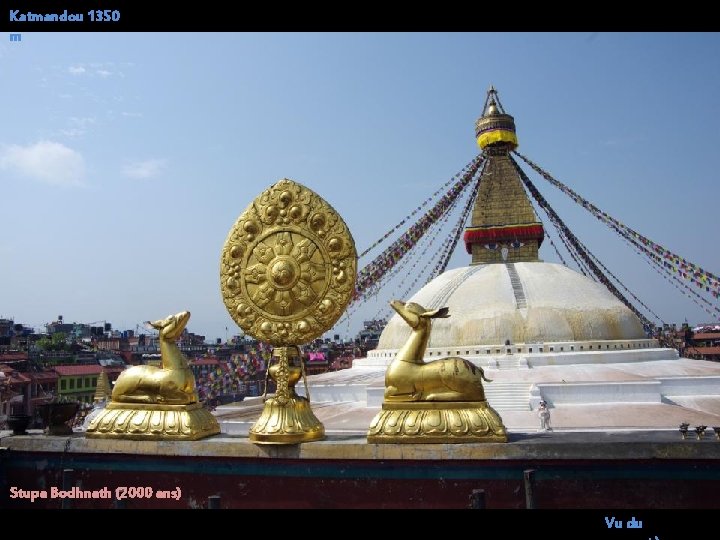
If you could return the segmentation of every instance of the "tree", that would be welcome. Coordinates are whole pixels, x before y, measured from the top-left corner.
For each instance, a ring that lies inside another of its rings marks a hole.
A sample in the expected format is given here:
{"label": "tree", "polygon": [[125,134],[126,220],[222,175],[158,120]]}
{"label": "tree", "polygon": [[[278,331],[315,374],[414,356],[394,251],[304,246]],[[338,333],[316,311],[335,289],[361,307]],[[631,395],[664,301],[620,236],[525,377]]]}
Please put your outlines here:
{"label": "tree", "polygon": [[66,339],[66,335],[60,331],[49,336],[46,336],[40,339],[36,343],[37,347],[42,350],[47,351],[61,351],[66,350],[67,346]]}

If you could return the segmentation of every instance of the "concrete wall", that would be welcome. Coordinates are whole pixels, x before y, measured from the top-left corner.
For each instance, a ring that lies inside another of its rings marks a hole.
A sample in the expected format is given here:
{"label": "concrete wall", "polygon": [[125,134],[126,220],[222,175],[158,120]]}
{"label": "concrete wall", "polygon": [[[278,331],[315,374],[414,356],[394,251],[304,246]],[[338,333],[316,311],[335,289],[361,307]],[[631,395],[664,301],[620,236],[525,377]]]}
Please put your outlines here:
{"label": "concrete wall", "polygon": [[657,379],[661,384],[661,393],[665,396],[691,396],[695,397],[702,396],[720,396],[720,377],[716,376],[706,376],[704,377],[682,377],[664,378],[658,377]]}
{"label": "concrete wall", "polygon": [[666,349],[656,348],[658,349],[596,351],[578,352],[530,355],[527,356],[528,362],[531,366],[586,364],[625,363],[679,359],[676,349]]}
{"label": "concrete wall", "polygon": [[546,384],[540,383],[536,385],[543,398],[552,406],[580,404],[609,403],[661,403],[661,383],[657,381],[634,381],[632,382],[581,383],[559,383]]}
{"label": "concrete wall", "polygon": [[380,408],[384,400],[384,393],[385,389],[384,386],[367,386],[366,389],[366,398],[368,407],[376,407]]}
{"label": "concrete wall", "polygon": [[[114,495],[121,486],[148,486],[154,496],[125,498],[126,508],[204,508],[210,496],[221,496],[221,508],[407,508],[467,508],[473,490],[485,489],[488,508],[525,508],[523,471],[535,469],[534,494],[537,508],[649,508],[720,508],[719,469],[720,444],[706,436],[707,441],[681,440],[678,434],[562,434],[541,434],[535,439],[520,438],[509,443],[469,444],[368,444],[361,438],[331,437],[326,441],[300,445],[254,445],[245,438],[219,436],[195,442],[105,440],[34,435],[10,437],[0,432],[0,508],[59,509],[62,499],[10,499],[10,487],[48,491],[62,486],[62,470],[73,470],[71,484],[83,490],[108,490]],[[112,508],[113,498],[70,499],[72,508]],[[157,497],[160,490],[178,491],[179,499]],[[577,530],[606,531],[601,514],[595,528]]]}
{"label": "concrete wall", "polygon": [[[309,384],[310,397],[312,402],[348,402],[348,401],[364,403],[366,399],[366,394],[367,384]],[[295,388],[298,395],[305,396],[305,388],[303,384],[298,384]]]}

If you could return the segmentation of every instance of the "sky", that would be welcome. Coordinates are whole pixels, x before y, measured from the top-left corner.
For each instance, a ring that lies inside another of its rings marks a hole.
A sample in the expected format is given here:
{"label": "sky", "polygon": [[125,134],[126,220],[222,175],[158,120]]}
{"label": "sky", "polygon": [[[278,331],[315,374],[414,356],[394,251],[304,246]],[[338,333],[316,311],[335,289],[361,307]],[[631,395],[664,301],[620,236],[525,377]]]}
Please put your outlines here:
{"label": "sky", "polygon": [[[213,340],[240,332],[223,305],[219,285],[219,259],[228,231],[253,198],[282,177],[292,178],[320,194],[343,216],[361,253],[478,155],[473,129],[491,83],[497,88],[505,110],[516,118],[519,151],[603,210],[661,245],[716,274],[720,273],[717,149],[720,145],[720,34],[646,33],[187,33],[23,33],[21,42],[0,41],[0,91],[4,127],[0,137],[0,315],[39,329],[62,313],[66,322],[110,322],[115,329],[139,329],[144,321],[187,309],[193,314],[187,329]],[[606,227],[526,167],[528,175],[579,239],[665,322],[708,322],[715,319],[671,286]],[[345,317],[330,333],[352,338],[365,320],[384,315],[389,297],[402,293],[413,283],[406,277]],[[460,242],[448,268],[467,265],[471,261]],[[540,248],[543,261],[559,261],[548,241]],[[411,277],[424,266],[410,262],[400,275]]]}

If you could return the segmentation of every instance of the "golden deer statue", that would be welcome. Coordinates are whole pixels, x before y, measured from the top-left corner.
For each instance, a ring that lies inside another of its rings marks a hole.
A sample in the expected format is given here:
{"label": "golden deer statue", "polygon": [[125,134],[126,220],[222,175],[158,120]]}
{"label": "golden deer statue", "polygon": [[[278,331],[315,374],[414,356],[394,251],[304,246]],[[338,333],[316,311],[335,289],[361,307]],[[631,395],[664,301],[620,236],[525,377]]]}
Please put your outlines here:
{"label": "golden deer statue", "polygon": [[149,440],[195,440],[220,433],[220,428],[216,419],[199,401],[195,385],[195,379],[186,359],[175,343],[182,333],[190,317],[188,310],[148,324],[159,331],[160,346],[162,359],[160,367],[146,365],[130,367],[121,373],[116,382],[111,395],[111,401],[89,423],[86,429],[86,436],[92,438],[103,438]]}
{"label": "golden deer statue", "polygon": [[160,346],[162,361],[161,368],[149,365],[133,366],[121,373],[116,382],[112,394],[112,401],[128,403],[155,403],[179,405],[194,403],[199,400],[195,387],[195,380],[186,358],[176,345],[175,340],[180,337],[190,317],[190,312],[184,311],[177,314],[148,324],[159,331]]}
{"label": "golden deer statue", "polygon": [[483,369],[460,357],[448,357],[427,363],[423,360],[430,334],[432,318],[449,318],[448,308],[444,307],[436,310],[428,310],[416,303],[404,303],[394,299],[390,304],[394,309],[413,330],[410,336],[386,371],[385,382],[385,401],[485,401],[485,396],[482,381],[492,382],[484,376]]}
{"label": "golden deer statue", "polygon": [[393,300],[390,305],[412,329],[410,336],[386,370],[384,400],[381,410],[371,422],[367,438],[369,443],[453,443],[476,442],[507,442],[506,430],[498,413],[487,403],[482,381],[492,382],[485,377],[483,369],[460,357],[449,357],[425,363],[424,358],[431,331],[432,319],[449,317],[448,308],[429,310],[416,303],[409,303]]}

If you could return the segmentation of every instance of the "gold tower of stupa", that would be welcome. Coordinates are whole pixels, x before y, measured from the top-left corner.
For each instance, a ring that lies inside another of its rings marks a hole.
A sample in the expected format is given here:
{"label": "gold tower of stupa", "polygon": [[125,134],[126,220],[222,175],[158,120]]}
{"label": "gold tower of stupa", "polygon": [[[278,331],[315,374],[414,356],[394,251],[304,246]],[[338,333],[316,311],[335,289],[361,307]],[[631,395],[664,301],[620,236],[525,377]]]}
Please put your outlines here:
{"label": "gold tower of stupa", "polygon": [[483,113],[476,123],[476,136],[478,145],[486,154],[487,160],[474,205],[470,227],[466,228],[464,238],[467,251],[472,255],[472,264],[538,261],[538,251],[544,236],[543,226],[539,221],[528,198],[521,181],[510,159],[508,154],[518,146],[514,118],[503,110],[495,89],[490,87]]}

